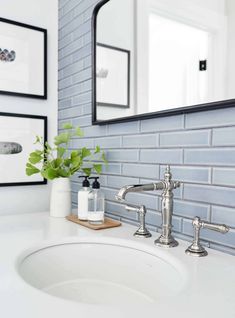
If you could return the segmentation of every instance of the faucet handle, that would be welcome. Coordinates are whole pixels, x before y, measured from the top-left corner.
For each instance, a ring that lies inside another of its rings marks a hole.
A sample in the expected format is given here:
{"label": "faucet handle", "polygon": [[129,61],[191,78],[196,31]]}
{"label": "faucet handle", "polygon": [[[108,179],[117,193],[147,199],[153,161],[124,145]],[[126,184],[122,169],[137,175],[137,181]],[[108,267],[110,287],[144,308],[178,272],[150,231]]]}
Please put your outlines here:
{"label": "faucet handle", "polygon": [[185,253],[188,255],[201,257],[209,255],[208,254],[208,253],[205,249],[200,243],[200,232],[201,228],[203,228],[219,232],[223,234],[227,233],[229,231],[229,227],[227,225],[223,224],[212,223],[205,221],[201,220],[199,217],[195,217],[192,223],[192,224],[194,228],[194,239],[192,244],[186,249]]}
{"label": "faucet handle", "polygon": [[129,203],[127,203],[125,207],[126,210],[132,212],[136,212],[139,214],[140,226],[138,230],[134,233],[134,236],[139,237],[141,237],[148,238],[152,236],[148,229],[146,227],[145,223],[146,207],[143,205],[139,206]]}

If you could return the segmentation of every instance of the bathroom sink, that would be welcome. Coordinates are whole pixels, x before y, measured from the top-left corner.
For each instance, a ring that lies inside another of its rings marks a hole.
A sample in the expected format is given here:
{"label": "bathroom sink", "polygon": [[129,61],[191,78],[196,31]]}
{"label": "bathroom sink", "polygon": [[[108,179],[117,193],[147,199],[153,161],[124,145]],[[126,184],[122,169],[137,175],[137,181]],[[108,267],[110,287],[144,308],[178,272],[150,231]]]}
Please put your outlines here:
{"label": "bathroom sink", "polygon": [[20,256],[17,267],[18,272],[25,281],[32,286],[48,294],[69,300],[87,304],[127,304],[136,303],[140,304],[155,303],[164,297],[169,297],[178,294],[185,289],[186,280],[186,273],[182,264],[171,256],[156,247],[150,247],[140,243],[131,242],[124,240],[115,240],[102,238],[101,240],[88,239],[74,242],[66,242],[48,245],[43,246],[29,251]]}

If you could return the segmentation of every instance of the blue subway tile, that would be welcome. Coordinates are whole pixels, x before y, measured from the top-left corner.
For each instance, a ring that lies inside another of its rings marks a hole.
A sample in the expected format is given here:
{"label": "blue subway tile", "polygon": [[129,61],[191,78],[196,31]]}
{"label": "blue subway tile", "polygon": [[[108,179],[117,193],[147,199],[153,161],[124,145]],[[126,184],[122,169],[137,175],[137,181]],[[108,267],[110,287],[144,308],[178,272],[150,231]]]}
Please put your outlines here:
{"label": "blue subway tile", "polygon": [[130,176],[140,177],[145,178],[154,178],[158,179],[159,177],[159,166],[157,165],[153,165],[135,164],[128,164],[124,163],[123,166],[123,175]]}
{"label": "blue subway tile", "polygon": [[158,135],[136,135],[132,136],[124,136],[123,139],[123,147],[126,148],[154,148],[158,146]]}
{"label": "blue subway tile", "polygon": [[235,149],[233,148],[212,148],[210,149],[186,149],[185,152],[184,160],[186,164],[210,165],[235,165]]}
{"label": "blue subway tile", "polygon": [[166,149],[158,149],[156,150],[141,150],[140,155],[140,161],[145,163],[149,163],[168,164],[175,164],[182,163],[183,161],[183,151],[181,150],[176,149],[172,150]]}
{"label": "blue subway tile", "polygon": [[195,128],[214,127],[230,125],[235,125],[235,107],[233,108],[227,108],[216,110],[207,111],[188,114],[186,114],[186,128]]}
{"label": "blue subway tile", "polygon": [[173,116],[157,118],[150,119],[141,121],[141,131],[144,132],[149,132],[168,131],[182,129],[184,128],[184,119],[183,115],[179,115],[181,116]]}
{"label": "blue subway tile", "polygon": [[230,127],[228,128],[224,128],[214,129],[213,134],[213,145],[218,146],[234,146],[235,144],[235,127]]}
{"label": "blue subway tile", "polygon": [[184,187],[184,199],[202,202],[215,204],[228,206],[235,207],[235,188],[229,188],[213,186],[205,186],[193,185],[185,184]]}
{"label": "blue subway tile", "polygon": [[138,160],[138,151],[136,150],[127,150],[123,151],[117,150],[109,150],[107,153],[107,160],[111,162],[116,161],[133,162],[137,162]]}
{"label": "blue subway tile", "polygon": [[222,223],[226,224],[235,228],[235,208],[231,208],[215,206],[212,206],[212,219],[211,217],[212,222],[218,223]]}
{"label": "blue subway tile", "polygon": [[231,168],[214,168],[213,171],[213,184],[223,185],[228,186],[235,186],[235,169]]}
{"label": "blue subway tile", "polygon": [[181,132],[165,133],[160,134],[160,146],[163,147],[190,147],[209,146],[210,144],[210,131],[208,130],[205,130],[201,131],[185,131]]}
{"label": "blue subway tile", "polygon": [[127,134],[138,133],[139,131],[139,123],[137,122],[131,122],[129,123],[124,123],[108,125],[108,134],[111,135],[120,135]]}
{"label": "blue subway tile", "polygon": [[[202,183],[210,183],[211,176],[210,169],[210,168],[199,167],[195,167],[181,166],[179,167],[171,166],[171,170],[173,177],[173,179],[179,181],[183,182]],[[164,178],[165,167],[161,166],[160,173],[160,178]]]}

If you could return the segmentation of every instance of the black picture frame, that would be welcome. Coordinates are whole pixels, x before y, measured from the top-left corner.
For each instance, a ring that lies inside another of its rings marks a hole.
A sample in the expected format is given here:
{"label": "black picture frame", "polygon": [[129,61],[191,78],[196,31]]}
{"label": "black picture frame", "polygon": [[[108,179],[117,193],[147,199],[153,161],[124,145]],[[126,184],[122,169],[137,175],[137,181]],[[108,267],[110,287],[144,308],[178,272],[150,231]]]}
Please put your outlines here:
{"label": "black picture frame", "polygon": [[[1,86],[0,89],[0,94],[4,95],[8,95],[22,97],[40,99],[47,99],[48,92],[47,91],[47,31],[46,29],[31,25],[11,20],[0,17],[0,26],[2,22],[3,23],[9,24],[11,26],[15,26],[21,28],[28,29],[31,31],[39,32],[42,33],[43,38],[42,43],[43,47],[42,50],[43,60],[42,65],[43,63],[43,68],[42,73],[43,73],[41,81],[42,80],[43,81],[42,85],[43,89],[42,93],[37,94],[33,93],[25,92],[20,92],[8,90],[1,89]],[[7,49],[11,49],[13,48],[9,48]]]}
{"label": "black picture frame", "polygon": [[[130,50],[128,50],[121,48],[101,43],[100,43],[95,44],[99,47],[109,50],[110,52],[115,51],[120,53],[126,55],[126,63],[127,61],[126,67],[127,77],[126,82],[127,80],[126,95],[126,104],[111,103],[97,102],[97,106],[109,107],[122,108],[130,108],[130,64],[131,54]],[[96,80],[96,87],[97,85],[97,79]],[[96,73],[96,78],[97,78],[97,74]]]}
{"label": "black picture frame", "polygon": [[103,125],[107,124],[128,122],[156,118],[186,114],[190,113],[201,112],[219,109],[226,108],[230,108],[235,107],[235,99],[231,99],[213,102],[190,106],[182,107],[155,112],[124,117],[107,120],[98,120],[97,118],[96,87],[96,55],[97,33],[97,19],[99,11],[104,5],[111,0],[101,0],[94,8],[92,16],[92,125]]}
{"label": "black picture frame", "polygon": [[[2,116],[6,120],[7,117],[11,118],[15,118],[38,120],[42,121],[43,127],[42,131],[43,135],[44,143],[47,142],[47,132],[48,124],[47,117],[45,116],[32,115],[24,114],[12,113],[0,112],[0,120]],[[27,181],[21,182],[20,180],[15,182],[4,182],[0,183],[0,187],[17,186],[23,186],[40,185],[47,184],[47,180],[45,178],[40,181]],[[36,144],[35,146],[32,142],[32,147],[35,151]],[[28,151],[24,154],[29,157],[29,155]],[[25,170],[26,166],[27,161],[26,161],[24,167]],[[0,164],[1,162],[1,153],[0,155]],[[4,140],[5,143],[8,140]],[[26,178],[30,179],[30,176]],[[17,165],[17,161],[16,159],[16,163]],[[36,135],[35,138],[36,140]],[[0,141],[1,143],[1,138]]]}

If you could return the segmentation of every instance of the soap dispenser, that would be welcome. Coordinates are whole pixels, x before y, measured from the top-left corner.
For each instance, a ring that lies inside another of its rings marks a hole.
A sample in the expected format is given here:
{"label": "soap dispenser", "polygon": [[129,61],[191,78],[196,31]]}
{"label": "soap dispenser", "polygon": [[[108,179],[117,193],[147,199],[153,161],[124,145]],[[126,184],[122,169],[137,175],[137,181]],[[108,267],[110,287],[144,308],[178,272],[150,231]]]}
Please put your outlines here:
{"label": "soap dispenser", "polygon": [[84,180],[82,184],[82,188],[78,193],[78,218],[85,221],[87,220],[88,212],[88,198],[91,191],[90,187],[90,183],[88,179],[88,176],[79,176],[79,178],[84,178]]}
{"label": "soap dispenser", "polygon": [[94,179],[94,181],[92,185],[92,190],[89,196],[88,205],[88,222],[91,224],[103,224],[104,222],[105,202],[105,198],[104,194],[101,190],[100,188],[100,184],[98,181],[99,177],[92,177],[88,179]]}

